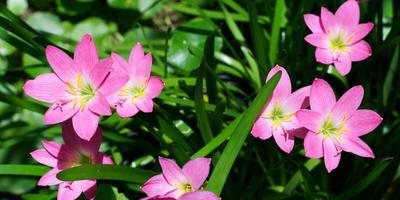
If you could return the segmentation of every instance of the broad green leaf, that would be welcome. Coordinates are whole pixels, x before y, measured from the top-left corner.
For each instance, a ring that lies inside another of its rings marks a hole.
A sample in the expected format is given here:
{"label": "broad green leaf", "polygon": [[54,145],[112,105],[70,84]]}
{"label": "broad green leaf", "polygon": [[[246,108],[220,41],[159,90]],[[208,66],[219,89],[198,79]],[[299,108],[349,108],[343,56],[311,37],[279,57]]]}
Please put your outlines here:
{"label": "broad green leaf", "polygon": [[49,12],[36,12],[32,14],[27,18],[27,24],[39,31],[41,31],[49,33],[56,35],[61,35],[64,33],[64,29],[61,21],[59,17]]}
{"label": "broad green leaf", "polygon": [[84,20],[75,25],[70,35],[71,38],[76,41],[80,41],[84,34],[89,33],[93,36],[92,37],[96,39],[96,38],[104,36],[108,34],[110,34],[111,31],[109,27],[105,21],[99,18],[95,17],[91,17]]}
{"label": "broad green leaf", "polygon": [[48,167],[40,165],[32,165],[14,164],[0,164],[0,175],[12,175],[31,176],[41,176],[45,174],[49,169]]}
{"label": "broad green leaf", "polygon": [[23,14],[27,9],[28,8],[28,4],[27,0],[7,0],[7,8],[14,13],[14,14],[19,15]]}

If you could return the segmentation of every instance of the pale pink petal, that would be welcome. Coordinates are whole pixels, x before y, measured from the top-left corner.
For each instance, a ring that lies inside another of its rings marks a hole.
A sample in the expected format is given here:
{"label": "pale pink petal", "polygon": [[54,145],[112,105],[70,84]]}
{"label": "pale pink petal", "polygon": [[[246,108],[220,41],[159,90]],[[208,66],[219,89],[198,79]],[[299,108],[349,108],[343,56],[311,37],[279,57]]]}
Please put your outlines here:
{"label": "pale pink petal", "polygon": [[321,158],[323,155],[323,146],[322,141],[323,143],[323,138],[322,134],[317,134],[311,131],[307,133],[304,139],[304,144],[305,156],[311,158]]}
{"label": "pale pink petal", "polygon": [[324,116],[318,112],[311,110],[310,110],[303,109],[296,112],[296,117],[300,124],[309,130],[314,132],[318,132],[320,129],[324,121]]}
{"label": "pale pink petal", "polygon": [[269,120],[261,117],[254,123],[252,130],[251,131],[251,135],[252,133],[253,137],[259,138],[263,140],[265,140],[271,137],[272,135],[272,128]]}
{"label": "pale pink petal", "polygon": [[112,161],[111,157],[107,156],[108,155],[101,154],[102,156],[102,160],[100,164],[110,164],[110,165],[114,164],[113,159]]}
{"label": "pale pink petal", "polygon": [[276,143],[280,148],[282,150],[287,153],[289,153],[292,151],[294,144],[294,136],[290,134],[286,133],[279,127],[278,129],[271,131],[273,132],[273,136]]}
{"label": "pale pink petal", "polygon": [[131,117],[138,113],[139,111],[135,104],[134,104],[129,101],[126,101],[122,104],[117,105],[116,110],[119,116],[123,118],[126,118]]}
{"label": "pale pink petal", "polygon": [[164,83],[160,78],[155,76],[151,76],[147,84],[146,91],[147,95],[148,95],[152,98],[159,96],[164,87]]}
{"label": "pale pink petal", "polygon": [[308,35],[304,38],[309,44],[310,44],[316,47],[321,48],[329,48],[329,36],[324,33],[313,33]]}
{"label": "pale pink petal", "polygon": [[81,195],[82,191],[78,182],[76,181],[72,182],[63,182],[59,185],[57,197],[57,200],[72,200],[76,199]]}
{"label": "pale pink petal", "polygon": [[171,185],[177,187],[181,186],[182,184],[186,184],[188,181],[184,175],[182,170],[173,160],[161,157],[159,157],[159,162],[161,166],[162,170],[162,173],[166,181]]}
{"label": "pale pink petal", "polygon": [[373,152],[367,144],[360,139],[360,138],[348,135],[343,135],[343,139],[341,145],[344,151],[349,152],[350,152],[359,156],[364,157],[374,158],[374,154]]}
{"label": "pale pink petal", "polygon": [[56,167],[57,165],[57,159],[53,156],[48,153],[43,147],[42,149],[38,149],[30,153],[30,154],[34,159],[35,160],[40,163],[44,165],[52,167]]}
{"label": "pale pink petal", "polygon": [[211,161],[211,159],[207,158],[197,158],[187,162],[183,167],[182,170],[185,177],[187,178],[194,190],[198,190],[203,184],[207,178],[209,173]]}
{"label": "pale pink petal", "polygon": [[56,75],[60,78],[65,81],[67,80],[71,80],[76,74],[78,72],[76,68],[72,59],[64,52],[56,47],[50,45],[46,47],[46,56],[49,63]]}
{"label": "pale pink petal", "polygon": [[357,43],[351,46],[349,54],[352,61],[360,61],[364,60],[373,54],[370,46],[366,41],[362,40]]}
{"label": "pale pink petal", "polygon": [[151,197],[149,197],[142,198],[139,200],[176,200],[176,198],[171,197],[167,197],[159,195]]}
{"label": "pale pink petal", "polygon": [[112,71],[107,77],[104,81],[104,82],[101,86],[98,91],[102,93],[103,95],[107,97],[118,91],[128,82],[129,78],[126,74],[120,71]]}
{"label": "pale pink petal", "polygon": [[55,74],[51,73],[47,73],[38,76],[33,80],[29,80],[24,84],[23,89],[26,94],[35,99],[41,101],[48,103],[54,103],[64,97],[65,93],[64,89],[65,85],[64,84]]}
{"label": "pale pink petal", "polygon": [[278,65],[277,65],[273,68],[272,68],[268,74],[267,79],[267,81],[273,77],[276,73],[280,71],[282,74],[280,79],[274,91],[273,95],[278,98],[281,97],[286,97],[291,94],[291,82],[288,74],[286,70],[282,67]]}
{"label": "pale pink petal", "polygon": [[334,14],[327,9],[328,8],[322,7],[321,8],[321,20],[322,26],[324,30],[324,32],[329,34],[332,30],[333,29],[335,28],[337,24]]}
{"label": "pale pink petal", "polygon": [[58,155],[62,145],[56,142],[52,141],[42,141],[42,144],[45,150],[51,155],[56,158]]}
{"label": "pale pink petal", "polygon": [[112,61],[113,59],[112,69],[115,71],[121,71],[127,73],[125,74],[130,74],[131,70],[132,71],[129,67],[128,63],[122,57],[116,53],[112,52],[111,57]]}
{"label": "pale pink petal", "polygon": [[323,31],[321,21],[319,16],[312,14],[305,14],[304,16],[304,20],[309,29],[314,33],[322,33]]}
{"label": "pale pink petal", "polygon": [[337,149],[335,145],[331,139],[325,139],[323,142],[323,146],[324,160],[325,166],[328,172],[330,172],[338,166],[341,156],[341,154]]}
{"label": "pale pink petal", "polygon": [[353,44],[358,42],[364,38],[364,37],[368,35],[371,30],[373,29],[374,25],[374,24],[370,22],[368,23],[359,24],[355,26],[351,29],[349,31],[351,34],[349,42],[349,44]]}
{"label": "pale pink petal", "polygon": [[320,112],[321,113],[326,113],[331,112],[332,109],[336,103],[336,98],[334,93],[331,87],[325,80],[321,79],[315,79],[312,84],[310,91],[310,104],[311,110]]}
{"label": "pale pink petal", "polygon": [[139,62],[137,66],[135,65],[133,69],[133,75],[134,79],[133,80],[136,84],[137,85],[144,85],[148,80],[150,76],[152,64],[152,55],[150,54],[146,54]]}
{"label": "pale pink petal", "polygon": [[94,42],[92,38],[89,34],[85,34],[82,39],[78,44],[76,47],[74,54],[74,59],[75,65],[80,69],[78,70],[84,74],[89,74],[92,69],[99,61],[97,50]]}
{"label": "pale pink petal", "polygon": [[221,198],[217,196],[213,193],[208,191],[200,190],[199,191],[195,191],[193,192],[187,193],[181,196],[178,200],[220,200]]}
{"label": "pale pink petal", "polygon": [[143,61],[144,56],[144,52],[142,47],[140,43],[137,43],[131,51],[129,57],[128,62],[130,67],[128,71],[129,74],[132,73],[133,69],[134,68],[138,67],[142,59]]}
{"label": "pale pink petal", "polygon": [[164,195],[176,189],[172,186],[168,184],[169,183],[165,180],[163,175],[161,174],[159,175],[154,176],[141,186],[141,189],[145,192],[147,196],[151,197],[159,195]]}
{"label": "pale pink petal", "polygon": [[68,103],[62,106],[57,103],[55,103],[48,109],[44,115],[44,124],[48,125],[53,124],[57,124],[61,122],[63,122],[68,119],[75,115],[79,109],[78,107],[73,108],[72,105],[72,103]]}
{"label": "pale pink petal", "polygon": [[357,110],[361,103],[363,98],[364,91],[362,86],[354,86],[345,93],[339,99],[334,107],[332,111],[332,115],[336,120],[341,121],[346,117],[348,118],[353,112]]}
{"label": "pale pink petal", "polygon": [[45,174],[39,179],[38,184],[40,186],[48,186],[60,184],[63,181],[58,180],[56,177],[57,173],[58,173],[62,170],[56,169],[58,168],[53,168]]}
{"label": "pale pink petal", "polygon": [[329,49],[320,48],[316,48],[315,55],[316,61],[324,64],[332,64],[334,60],[333,61],[333,56],[331,52],[330,50],[329,52]]}
{"label": "pale pink petal", "polygon": [[90,72],[89,77],[90,75],[90,80],[95,90],[96,89],[97,89],[104,83],[105,79],[109,74],[111,69],[112,61],[111,59],[104,59],[106,60],[102,60],[95,65]]}
{"label": "pale pink petal", "polygon": [[96,195],[96,180],[81,180],[83,181],[79,181],[80,186],[81,184],[81,189],[85,196],[88,200],[94,200],[94,199]]}
{"label": "pale pink petal", "polygon": [[346,55],[341,55],[337,61],[334,61],[334,64],[337,71],[343,76],[347,75],[350,72],[352,64],[351,60],[349,55],[348,54]]}
{"label": "pale pink petal", "polygon": [[89,109],[93,112],[99,115],[102,115],[107,116],[111,115],[111,109],[109,104],[106,98],[101,92],[97,92],[95,97],[90,102],[88,105]]}
{"label": "pale pink petal", "polygon": [[149,96],[145,95],[145,96],[140,97],[135,100],[135,102],[134,102],[138,109],[146,113],[152,112],[153,110],[153,101]]}
{"label": "pale pink petal", "polygon": [[81,138],[85,140],[90,140],[95,133],[96,130],[98,126],[100,116],[92,112],[88,109],[84,109],[83,111],[80,111],[76,113],[76,114],[72,119],[74,129],[79,136]]}
{"label": "pale pink petal", "polygon": [[336,12],[335,15],[343,25],[348,26],[353,26],[358,24],[360,19],[360,11],[358,3],[355,1],[347,1],[341,5]]}
{"label": "pale pink petal", "polygon": [[304,107],[305,106],[307,107],[308,101],[307,103],[310,93],[311,86],[307,86],[297,90],[288,97],[287,98],[284,104],[284,107],[286,111],[295,112]]}
{"label": "pale pink petal", "polygon": [[347,122],[345,126],[349,129],[349,132],[352,136],[357,137],[364,135],[372,131],[381,123],[382,119],[382,117],[377,113],[371,110],[366,110],[362,109],[354,112],[350,117]]}

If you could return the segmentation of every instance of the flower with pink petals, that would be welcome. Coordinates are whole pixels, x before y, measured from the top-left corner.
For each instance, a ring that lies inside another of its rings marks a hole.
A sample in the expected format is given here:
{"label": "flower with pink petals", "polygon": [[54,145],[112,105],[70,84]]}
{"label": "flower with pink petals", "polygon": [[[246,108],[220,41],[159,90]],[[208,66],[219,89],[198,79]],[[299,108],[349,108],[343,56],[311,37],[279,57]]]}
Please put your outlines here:
{"label": "flower with pink petals", "polygon": [[162,169],[162,174],[157,175],[149,179],[141,188],[145,192],[148,197],[142,200],[148,199],[155,200],[159,199],[168,200],[174,199],[181,200],[217,200],[221,199],[211,192],[202,190],[200,190],[209,173],[211,159],[207,158],[197,158],[188,162],[181,168],[172,160],[163,157],[159,157],[159,162]]}
{"label": "flower with pink petals", "polygon": [[317,47],[315,55],[317,61],[324,64],[334,64],[336,69],[341,75],[345,75],[349,73],[353,61],[361,61],[372,55],[371,47],[366,41],[362,40],[373,28],[373,23],[365,23],[359,24],[360,14],[359,4],[355,1],[347,1],[339,7],[335,14],[334,14],[324,7],[321,8],[321,17],[311,14],[305,14],[304,17],[306,24],[313,33],[306,36],[305,40],[312,45]]}
{"label": "flower with pink petals", "polygon": [[277,65],[269,72],[267,79],[268,80],[275,74],[280,71],[282,72],[282,76],[271,97],[266,104],[262,113],[253,126],[251,134],[255,137],[265,140],[273,136],[278,146],[284,151],[288,153],[293,149],[295,136],[302,137],[307,132],[298,122],[294,114],[300,109],[308,106],[309,86],[300,89],[293,93],[291,87],[291,82],[288,74],[285,69]]}
{"label": "flower with pink petals", "polygon": [[109,99],[112,105],[114,105],[119,116],[124,118],[133,116],[139,112],[139,110],[147,113],[153,111],[153,99],[159,95],[164,87],[163,81],[159,78],[155,76],[150,76],[152,63],[152,58],[151,54],[144,55],[143,47],[138,43],[131,51],[127,62],[120,56],[116,53],[112,53],[113,64],[113,68],[119,71],[122,71],[129,75],[129,81],[117,92],[112,95]]}
{"label": "flower with pink petals", "polygon": [[107,101],[107,97],[121,88],[126,82],[128,78],[125,74],[115,71],[111,71],[112,59],[99,60],[95,44],[90,35],[86,34],[76,48],[74,54],[73,60],[63,51],[53,46],[46,47],[46,55],[49,63],[55,73],[49,73],[40,75],[33,80],[27,81],[24,86],[25,93],[37,100],[52,104],[45,114],[44,119],[44,124],[55,124],[63,122],[72,117],[73,128],[82,139],[90,140],[97,128],[100,116],[103,115],[111,115],[111,111],[110,106]]}
{"label": "flower with pink petals", "polygon": [[359,156],[374,158],[374,154],[367,144],[362,141],[359,137],[364,135],[372,131],[381,123],[382,119],[376,112],[366,109],[357,110],[362,101],[364,91],[362,86],[355,86],[350,89],[337,101],[334,93],[330,85],[325,81],[321,79],[316,79],[311,86],[310,97],[310,106],[311,110],[299,110],[296,115],[301,124],[309,130],[304,139],[305,156],[312,158],[319,158],[324,157],[325,166],[329,173],[338,166],[341,156],[342,151],[350,152]]}
{"label": "flower with pink petals", "polygon": [[101,129],[98,127],[93,137],[89,141],[81,139],[73,129],[71,120],[69,120],[62,124],[62,134],[65,144],[60,144],[56,142],[48,141],[44,141],[43,144],[44,148],[36,150],[31,153],[31,156],[38,162],[53,168],[47,173],[41,177],[38,183],[39,186],[45,186],[58,185],[58,198],[56,199],[63,200],[76,199],[83,193],[89,199],[94,199],[96,192],[96,180],[67,181],[69,182],[58,180],[56,177],[57,173],[65,169],[85,164],[113,164],[113,161],[107,156],[99,152],[98,152],[102,139]]}

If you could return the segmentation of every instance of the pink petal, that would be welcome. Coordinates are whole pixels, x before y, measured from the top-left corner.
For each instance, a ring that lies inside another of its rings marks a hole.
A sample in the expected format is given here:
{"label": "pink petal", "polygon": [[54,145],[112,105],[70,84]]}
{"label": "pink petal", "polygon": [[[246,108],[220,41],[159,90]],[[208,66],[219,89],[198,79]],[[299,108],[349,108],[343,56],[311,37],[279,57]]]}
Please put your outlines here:
{"label": "pink petal", "polygon": [[45,150],[51,155],[56,158],[57,158],[58,155],[62,145],[56,142],[52,141],[42,141],[42,144]]}
{"label": "pink petal", "polygon": [[334,107],[332,111],[332,116],[337,119],[335,120],[342,121],[345,116],[350,117],[353,112],[357,110],[361,103],[363,98],[364,91],[362,86],[354,86],[345,93],[339,99]]}
{"label": "pink petal", "polygon": [[308,35],[304,38],[309,44],[310,44],[316,47],[321,48],[329,48],[329,40],[328,35],[327,35],[324,33],[313,33]]}
{"label": "pink petal", "polygon": [[304,20],[309,29],[314,33],[322,33],[323,31],[321,21],[319,16],[312,14],[305,14],[304,16]]}
{"label": "pink petal", "polygon": [[183,167],[182,170],[185,177],[187,178],[194,190],[198,190],[203,184],[207,178],[209,174],[211,159],[207,158],[197,158],[187,162]]}
{"label": "pink petal", "polygon": [[68,103],[62,106],[61,106],[57,103],[55,103],[48,109],[44,115],[44,124],[48,125],[51,124],[57,124],[66,120],[70,118],[74,115],[76,114],[79,109],[78,107],[73,108],[72,105],[72,103]]}
{"label": "pink petal", "polygon": [[359,156],[364,157],[374,158],[374,154],[373,152],[367,144],[360,139],[360,138],[348,135],[343,135],[343,140],[341,144],[342,147],[344,151],[350,152]]}
{"label": "pink petal", "polygon": [[128,63],[122,57],[116,53],[112,52],[111,57],[112,61],[113,59],[112,69],[115,71],[119,71],[123,72],[127,74],[130,74],[131,70],[129,67]]}
{"label": "pink petal", "polygon": [[171,191],[175,190],[175,187],[169,185],[162,174],[154,176],[141,186],[141,188],[146,194],[146,195],[150,197],[160,195],[164,195]]}
{"label": "pink petal", "polygon": [[362,23],[364,24],[359,24],[355,26],[349,31],[351,34],[351,38],[349,42],[351,44],[357,43],[358,42],[364,38],[364,37],[368,35],[371,30],[373,29],[374,25],[373,23]]}
{"label": "pink petal", "polygon": [[294,136],[290,134],[286,133],[281,129],[283,128],[278,128],[278,129],[271,131],[273,132],[273,136],[276,143],[280,148],[282,150],[287,153],[289,153],[292,151],[294,144]]}
{"label": "pink petal", "polygon": [[72,119],[74,129],[79,136],[81,138],[85,140],[90,140],[95,133],[96,130],[98,126],[100,116],[92,112],[88,109],[85,109],[85,110],[77,112],[75,116]]}
{"label": "pink petal", "polygon": [[75,182],[63,182],[59,185],[57,197],[58,200],[67,200],[76,199],[81,195],[82,191],[80,185],[77,181],[73,181]]}
{"label": "pink petal", "polygon": [[372,131],[381,123],[382,119],[382,117],[377,113],[371,110],[362,109],[356,111],[351,115],[346,124],[346,126],[349,130],[352,136],[357,137],[364,135]]}
{"label": "pink petal", "polygon": [[310,91],[311,87],[310,86],[306,86],[306,87],[301,88],[296,91],[293,93],[288,97],[287,98],[284,104],[285,104],[285,110],[289,110],[295,112],[304,107],[304,106],[307,107],[308,101],[310,95]]}
{"label": "pink petal", "polygon": [[135,101],[135,105],[136,105],[138,109],[146,113],[152,112],[153,110],[153,101],[149,96],[145,95],[145,96],[140,97]]}
{"label": "pink petal", "polygon": [[336,68],[340,75],[341,74],[343,76],[347,75],[350,72],[352,64],[351,60],[349,55],[341,55],[338,61],[334,61],[335,68]]}
{"label": "pink petal", "polygon": [[324,160],[325,166],[328,172],[330,172],[338,166],[341,157],[341,153],[336,149],[335,144],[330,140],[332,139],[327,139],[323,140],[323,146]]}
{"label": "pink petal", "polygon": [[62,170],[56,169],[58,168],[53,168],[45,174],[39,179],[38,184],[40,186],[48,186],[60,184],[63,181],[58,180],[56,177],[57,173],[58,173]]}
{"label": "pink petal", "polygon": [[353,26],[358,24],[360,19],[360,11],[358,3],[355,1],[347,1],[341,5],[336,12],[335,15],[342,24],[346,26]]}
{"label": "pink petal", "polygon": [[299,110],[296,114],[296,117],[300,124],[309,130],[314,132],[317,133],[320,129],[322,125],[324,120],[324,116],[318,112],[311,110],[301,109],[303,110]]}
{"label": "pink petal", "polygon": [[200,191],[196,191],[188,193],[187,193],[181,196],[178,200],[220,200],[221,198],[217,196],[213,193],[212,192],[199,190]]}
{"label": "pink petal", "polygon": [[[138,65],[134,65],[133,72],[134,77],[133,81],[137,84],[135,85],[144,85],[145,82],[147,82],[150,76],[152,64],[152,56],[151,54],[147,54],[147,55],[143,57],[144,58],[139,61]],[[130,61],[129,63],[131,63]]]}
{"label": "pink petal", "polygon": [[78,71],[75,66],[73,60],[64,52],[56,47],[50,45],[46,47],[46,56],[49,63],[55,73],[61,79],[65,81],[68,80],[72,80],[75,76]]}
{"label": "pink petal", "polygon": [[146,91],[147,95],[148,95],[152,98],[159,96],[164,87],[164,83],[160,78],[155,76],[151,76],[147,84]]}
{"label": "pink petal", "polygon": [[165,179],[169,184],[178,188],[183,184],[186,184],[188,181],[184,175],[182,170],[173,160],[161,157],[159,157],[159,162],[161,166],[162,169],[162,173]]}
{"label": "pink petal", "polygon": [[38,76],[33,80],[29,80],[24,84],[23,89],[26,94],[35,99],[41,101],[48,103],[54,103],[64,97],[65,93],[64,89],[65,85],[64,84],[55,74],[51,73],[46,73],[48,74],[43,74]]}
{"label": "pink petal", "polygon": [[310,104],[311,110],[320,112],[321,113],[327,113],[331,112],[332,109],[336,103],[336,98],[334,93],[331,87],[325,80],[321,79],[315,79],[312,84],[310,91]]}
{"label": "pink petal", "polygon": [[123,118],[126,118],[131,117],[138,113],[139,111],[135,104],[134,104],[129,101],[125,101],[123,104],[117,105],[116,110],[119,116]]}
{"label": "pink petal", "polygon": [[106,98],[101,92],[97,92],[96,95],[93,100],[92,99],[88,106],[91,111],[99,115],[102,115],[107,116],[111,115],[111,111],[110,106]]}
{"label": "pink petal", "polygon": [[252,128],[251,133],[253,136],[254,137],[259,138],[263,140],[265,140],[271,137],[272,135],[272,130],[269,120],[264,118],[260,117],[255,123]]}
{"label": "pink petal", "polygon": [[81,180],[83,181],[79,181],[80,185],[81,185],[81,189],[85,196],[88,200],[94,200],[94,199],[96,195],[96,180]]}
{"label": "pink petal", "polygon": [[127,71],[130,75],[132,73],[133,69],[134,68],[138,67],[141,61],[143,60],[144,56],[144,52],[142,47],[140,43],[137,43],[131,51],[129,57],[128,61],[130,69]]}
{"label": "pink petal", "polygon": [[56,167],[57,165],[57,159],[53,156],[48,153],[43,147],[42,149],[38,149],[30,153],[30,154],[33,158],[34,159],[38,162],[44,165],[52,167]]}
{"label": "pink petal", "polygon": [[327,49],[320,48],[316,48],[315,55],[316,61],[324,64],[332,64],[334,60],[333,61],[333,56],[331,52]]}
{"label": "pink petal", "polygon": [[111,159],[112,158],[103,154],[101,154],[102,156],[102,160],[100,164],[110,164],[110,165],[114,164],[113,160]]}
{"label": "pink petal", "polygon": [[291,82],[288,74],[286,70],[282,67],[278,65],[277,65],[273,68],[272,68],[268,74],[267,79],[267,81],[273,77],[276,73],[280,71],[282,74],[277,86],[276,87],[273,93],[274,93],[274,96],[278,98],[281,97],[285,97],[291,94]]}
{"label": "pink petal", "polygon": [[349,54],[352,61],[361,61],[367,58],[372,55],[372,51],[370,46],[366,41],[362,40],[357,43],[351,46]]}
{"label": "pink petal", "polygon": [[102,93],[103,95],[107,97],[110,95],[111,95],[121,89],[121,87],[125,85],[128,81],[129,79],[128,75],[127,75],[120,71],[112,71],[107,77],[104,81],[104,82],[101,86],[98,91]]}
{"label": "pink petal", "polygon": [[85,74],[89,74],[92,69],[99,61],[97,50],[94,42],[92,38],[89,34],[85,34],[82,39],[78,44],[75,50],[74,55],[74,60],[75,64],[81,73]]}
{"label": "pink petal", "polygon": [[322,141],[323,143],[323,138],[322,134],[317,134],[311,131],[307,133],[304,139],[304,144],[305,156],[311,158],[321,158],[323,155],[323,148]]}
{"label": "pink petal", "polygon": [[90,80],[94,88],[94,89],[98,89],[104,81],[107,76],[108,75],[109,75],[111,69],[112,61],[111,59],[104,59],[106,60],[102,60],[95,65],[90,72],[89,77],[90,75]]}
{"label": "pink petal", "polygon": [[321,7],[321,18],[322,26],[324,30],[324,32],[329,34],[330,31],[332,31],[332,29],[336,27],[337,23],[335,17],[332,12],[330,12],[327,8],[323,7]]}
{"label": "pink petal", "polygon": [[85,139],[83,139],[78,135],[73,126],[73,120],[69,120],[62,124],[62,133],[63,139],[66,145],[70,147],[76,151],[83,151],[89,153],[93,155],[97,154],[98,151],[102,141],[102,132],[100,128],[98,127],[94,134],[90,139],[89,141]]}

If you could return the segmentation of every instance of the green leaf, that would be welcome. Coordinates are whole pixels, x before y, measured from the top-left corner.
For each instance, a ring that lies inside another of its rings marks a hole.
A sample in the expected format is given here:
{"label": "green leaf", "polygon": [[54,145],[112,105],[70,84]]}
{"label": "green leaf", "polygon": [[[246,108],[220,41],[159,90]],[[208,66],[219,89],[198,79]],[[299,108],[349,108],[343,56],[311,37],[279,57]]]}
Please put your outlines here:
{"label": "green leaf", "polygon": [[41,176],[45,174],[45,173],[49,171],[49,168],[45,166],[39,165],[31,165],[13,164],[0,164],[0,175],[15,175],[34,176]]}
{"label": "green leaf", "polygon": [[258,94],[247,110],[246,110],[237,126],[234,130],[232,136],[224,150],[217,164],[210,177],[209,183],[207,185],[207,189],[219,195],[221,192],[227,178],[241,148],[246,139],[253,124],[260,112],[264,108],[265,104],[270,97],[278,82],[281,76],[281,73],[278,73],[272,77],[258,92]]}
{"label": "green leaf", "polygon": [[87,180],[87,179],[106,180],[113,180],[130,182],[137,183],[143,183],[156,174],[150,171],[125,166],[113,165],[101,165],[95,164],[97,165],[84,165],[67,169],[64,170],[57,174],[57,178],[64,181]]}
{"label": "green leaf", "polygon": [[274,66],[276,64],[276,60],[278,52],[280,37],[280,28],[282,23],[285,18],[285,1],[283,0],[276,0],[276,3],[274,11],[274,16],[272,24],[271,36],[269,50],[269,54],[270,66]]}
{"label": "green leaf", "polygon": [[191,153],[193,151],[191,147],[186,141],[184,136],[173,124],[169,124],[171,123],[163,118],[164,117],[157,116],[158,121],[160,125],[160,131],[165,134],[171,139],[172,139],[174,143],[178,143],[177,144],[182,146],[185,150]]}
{"label": "green leaf", "polygon": [[[299,169],[292,177],[286,185],[284,189],[284,193],[289,194],[291,194],[293,191],[298,185],[302,179],[302,173]],[[322,162],[318,159],[309,159],[304,165],[305,168],[309,171],[311,171],[321,163]]]}
{"label": "green leaf", "polygon": [[14,14],[19,15],[23,14],[27,9],[28,8],[28,4],[27,0],[7,0],[7,8],[14,13]]}
{"label": "green leaf", "polygon": [[59,17],[49,12],[35,12],[27,18],[27,24],[35,28],[36,30],[45,32],[50,33],[56,35],[61,35],[64,33],[64,29],[61,21]]}
{"label": "green leaf", "polygon": [[399,46],[397,46],[394,53],[390,64],[389,69],[386,76],[383,87],[383,106],[386,107],[387,105],[390,93],[393,88],[393,81],[395,74],[396,71],[399,64]]}
{"label": "green leaf", "polygon": [[9,94],[5,94],[2,92],[0,92],[0,102],[9,103],[7,104],[13,105],[27,109],[35,112],[44,113],[46,109],[45,107],[27,100],[13,96]]}

